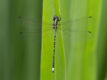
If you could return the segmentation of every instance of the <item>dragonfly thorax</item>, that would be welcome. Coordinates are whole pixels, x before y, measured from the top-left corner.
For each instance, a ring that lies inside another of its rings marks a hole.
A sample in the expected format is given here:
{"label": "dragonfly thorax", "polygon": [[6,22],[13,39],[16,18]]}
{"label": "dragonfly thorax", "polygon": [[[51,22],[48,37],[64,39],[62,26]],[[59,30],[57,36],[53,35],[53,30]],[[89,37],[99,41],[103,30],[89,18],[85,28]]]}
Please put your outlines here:
{"label": "dragonfly thorax", "polygon": [[54,16],[53,19],[54,23],[53,24],[53,29],[57,29],[58,22],[62,19],[57,16]]}

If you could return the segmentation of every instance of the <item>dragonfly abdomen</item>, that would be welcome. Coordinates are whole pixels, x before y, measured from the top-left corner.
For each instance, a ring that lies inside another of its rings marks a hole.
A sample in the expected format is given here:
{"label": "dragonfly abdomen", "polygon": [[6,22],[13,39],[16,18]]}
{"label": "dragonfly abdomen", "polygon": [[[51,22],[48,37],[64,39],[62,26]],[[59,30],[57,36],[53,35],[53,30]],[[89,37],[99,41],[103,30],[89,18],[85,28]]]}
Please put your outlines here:
{"label": "dragonfly abdomen", "polygon": [[52,72],[54,72],[55,68],[55,53],[56,41],[56,31],[54,34],[54,42],[53,55],[53,61],[52,68]]}

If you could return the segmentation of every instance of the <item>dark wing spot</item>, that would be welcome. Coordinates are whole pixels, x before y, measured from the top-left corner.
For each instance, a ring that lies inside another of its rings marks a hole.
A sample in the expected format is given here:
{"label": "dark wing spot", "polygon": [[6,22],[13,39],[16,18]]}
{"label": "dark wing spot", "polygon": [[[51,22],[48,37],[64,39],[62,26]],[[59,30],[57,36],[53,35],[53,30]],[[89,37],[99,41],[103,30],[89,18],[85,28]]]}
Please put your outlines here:
{"label": "dark wing spot", "polygon": [[22,19],[22,16],[18,16],[19,19]]}
{"label": "dark wing spot", "polygon": [[92,16],[88,16],[88,18],[94,18]]}
{"label": "dark wing spot", "polygon": [[24,34],[22,33],[24,32],[19,32],[20,35]]}
{"label": "dark wing spot", "polygon": [[89,31],[87,32],[91,34],[93,32]]}

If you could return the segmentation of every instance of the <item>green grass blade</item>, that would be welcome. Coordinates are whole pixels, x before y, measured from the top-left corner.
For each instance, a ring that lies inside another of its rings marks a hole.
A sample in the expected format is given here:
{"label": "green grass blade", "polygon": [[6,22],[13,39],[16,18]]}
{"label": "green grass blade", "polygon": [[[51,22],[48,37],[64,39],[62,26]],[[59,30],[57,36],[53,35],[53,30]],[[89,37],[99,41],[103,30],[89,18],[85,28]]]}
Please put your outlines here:
{"label": "green grass blade", "polygon": [[65,73],[65,65],[64,50],[63,43],[62,34],[61,32],[57,32],[56,37],[57,35],[56,39],[55,58],[55,71],[53,74],[52,69],[53,56],[54,40],[54,30],[50,30],[46,32],[45,30],[49,28],[47,27],[52,27],[52,25],[45,25],[44,22],[50,23],[53,24],[53,17],[55,16],[59,16],[61,15],[60,10],[59,0],[44,0],[43,5],[43,27],[42,42],[42,48],[41,63],[41,80],[64,80],[65,78],[64,79]]}

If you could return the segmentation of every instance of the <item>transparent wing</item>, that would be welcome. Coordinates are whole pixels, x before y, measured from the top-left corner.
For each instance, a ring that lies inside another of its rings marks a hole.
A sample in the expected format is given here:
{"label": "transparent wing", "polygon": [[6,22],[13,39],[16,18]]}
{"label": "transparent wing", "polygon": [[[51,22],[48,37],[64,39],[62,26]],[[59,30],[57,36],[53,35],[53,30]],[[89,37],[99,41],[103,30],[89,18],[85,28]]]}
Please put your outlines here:
{"label": "transparent wing", "polygon": [[[67,31],[69,30],[63,32],[62,30],[58,29],[57,32],[61,32],[65,34],[64,36],[68,35],[72,35],[72,33],[78,34],[76,33],[80,34],[78,33],[82,34],[80,33],[87,34],[89,36],[91,37],[89,38],[93,38],[94,36],[93,32],[88,30],[71,30]],[[41,33],[42,35],[42,31],[20,31],[18,34],[21,36],[26,36],[27,35],[32,36],[32,35],[36,36],[40,36]],[[43,30],[50,33],[48,34],[53,34],[51,33],[55,31],[52,29],[50,30]]]}
{"label": "transparent wing", "polygon": [[[82,32],[92,34],[92,32],[87,30],[86,27],[90,26],[95,23],[95,19],[91,16],[87,17],[83,17],[78,19],[68,20],[67,21],[61,20],[59,24],[58,25],[58,30],[56,31],[63,31],[71,34],[73,32]],[[32,34],[33,33],[34,34],[38,34],[42,32],[42,30],[45,31],[52,31],[53,29],[53,23],[49,23],[43,22],[43,24],[41,20],[37,19],[33,19],[29,18],[29,19],[22,16],[18,16],[17,19],[18,17],[19,24],[21,24],[21,26],[25,28],[25,27],[29,29],[25,31],[21,31],[18,33],[23,34],[21,33],[25,34],[29,34],[27,33]],[[47,25],[47,28],[43,29],[42,28],[42,24],[44,25]],[[36,27],[35,25],[36,23]]]}
{"label": "transparent wing", "polygon": [[[91,16],[87,17],[83,17],[76,19],[64,21],[65,20],[61,20],[59,24],[57,25],[61,25],[66,28],[69,28],[64,26],[69,26],[73,25],[72,27],[74,26],[75,28],[74,24],[75,25],[79,24],[77,25],[82,25],[86,23],[87,23],[88,27],[89,26],[95,23],[95,19]],[[49,28],[53,26],[53,23],[48,23],[43,21],[43,24],[42,21],[43,20],[37,19],[33,19],[29,18],[29,19],[22,16],[18,16],[17,18],[19,19],[20,24],[24,25],[22,26],[27,25],[35,25],[35,24],[39,26],[42,26],[42,24],[44,25],[48,25],[49,27],[47,28],[51,29]],[[31,27],[36,27],[34,26],[29,26]],[[80,27],[84,27],[86,26],[82,26]],[[28,27],[28,26],[24,26],[27,27]],[[37,28],[38,28],[38,27],[37,26]]]}

